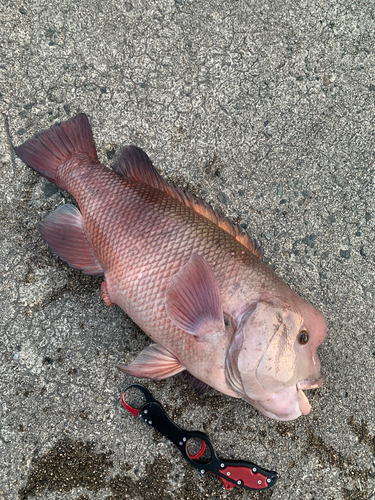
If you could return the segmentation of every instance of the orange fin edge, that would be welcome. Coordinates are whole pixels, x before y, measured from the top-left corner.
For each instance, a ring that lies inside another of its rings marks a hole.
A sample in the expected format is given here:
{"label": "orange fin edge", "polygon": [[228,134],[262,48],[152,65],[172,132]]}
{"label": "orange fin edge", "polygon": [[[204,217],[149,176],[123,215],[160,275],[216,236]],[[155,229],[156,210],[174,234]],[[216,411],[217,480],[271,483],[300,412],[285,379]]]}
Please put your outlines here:
{"label": "orange fin edge", "polygon": [[215,224],[231,235],[246,248],[262,261],[263,259],[263,250],[260,244],[238,225],[233,224],[228,218],[222,216],[219,211],[214,209],[200,198],[193,197],[189,192],[185,192],[169,183],[160,175],[153,165],[147,154],[142,149],[135,146],[126,146],[117,153],[112,164],[112,168],[118,173],[126,178],[132,178],[161,190],[176,199]]}

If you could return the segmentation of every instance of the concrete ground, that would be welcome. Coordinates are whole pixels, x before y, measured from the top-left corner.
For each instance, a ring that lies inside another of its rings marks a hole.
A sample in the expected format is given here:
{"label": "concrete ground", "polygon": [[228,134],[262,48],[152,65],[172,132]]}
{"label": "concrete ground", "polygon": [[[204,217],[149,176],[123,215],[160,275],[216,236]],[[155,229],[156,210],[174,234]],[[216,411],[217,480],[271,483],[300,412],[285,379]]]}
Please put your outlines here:
{"label": "concrete ground", "polygon": [[[0,499],[92,500],[139,499],[225,499],[320,500],[375,499],[375,399],[374,287],[375,249],[373,241],[375,219],[374,156],[375,76],[375,3],[361,0],[271,0],[173,0],[58,0],[2,0],[0,7],[0,58],[1,320],[0,352],[1,360]],[[53,255],[38,234],[38,222],[70,197],[38,175],[13,155],[12,148],[53,123],[69,118],[81,110],[89,115],[101,160],[107,164],[119,146],[131,143],[143,147],[164,177],[199,196],[243,226],[262,243],[267,261],[289,285],[323,312],[328,322],[328,336],[319,351],[326,379],[324,387],[309,394],[312,413],[288,424],[271,421],[244,403],[211,390],[199,397],[177,377],[161,382],[144,382],[182,427],[208,432],[221,457],[249,460],[279,472],[280,479],[273,489],[260,495],[237,487],[227,492],[215,476],[202,477],[184,461],[175,447],[122,408],[119,394],[133,379],[118,372],[115,366],[133,359],[149,341],[119,308],[109,308],[100,300],[100,278],[86,277],[70,268]]]}

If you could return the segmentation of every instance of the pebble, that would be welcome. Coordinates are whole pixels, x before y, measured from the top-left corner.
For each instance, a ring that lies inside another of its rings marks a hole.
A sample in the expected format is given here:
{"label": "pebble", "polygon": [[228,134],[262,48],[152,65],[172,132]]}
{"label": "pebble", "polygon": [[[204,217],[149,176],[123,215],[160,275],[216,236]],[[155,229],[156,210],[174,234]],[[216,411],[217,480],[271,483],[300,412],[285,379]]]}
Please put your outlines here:
{"label": "pebble", "polygon": [[111,160],[114,156],[116,152],[115,149],[111,149],[111,150],[106,151],[106,155],[109,160]]}
{"label": "pebble", "polygon": [[340,249],[340,255],[342,258],[349,259],[350,257],[351,252],[350,250],[346,250]]}
{"label": "pebble", "polygon": [[311,235],[307,235],[302,239],[302,243],[313,248],[315,244],[314,242],[316,238],[316,235],[314,234],[309,234]]}
{"label": "pebble", "polygon": [[53,195],[57,192],[58,192],[58,188],[53,184],[49,183],[44,186],[44,195],[47,197],[49,197]]}
{"label": "pebble", "polygon": [[220,192],[217,197],[219,201],[220,202],[224,204],[225,205],[227,205],[229,201],[229,200],[226,194],[222,192]]}

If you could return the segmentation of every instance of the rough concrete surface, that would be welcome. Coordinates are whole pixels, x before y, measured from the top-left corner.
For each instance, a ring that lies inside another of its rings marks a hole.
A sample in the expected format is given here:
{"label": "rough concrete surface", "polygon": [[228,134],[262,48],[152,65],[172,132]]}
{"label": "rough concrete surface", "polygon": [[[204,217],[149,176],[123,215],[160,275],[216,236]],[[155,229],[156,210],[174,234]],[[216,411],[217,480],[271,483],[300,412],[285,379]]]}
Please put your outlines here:
{"label": "rough concrete surface", "polygon": [[[370,1],[244,0],[131,0],[2,0],[0,7],[1,254],[1,360],[0,499],[92,500],[211,499],[375,499],[375,445],[374,242],[375,5]],[[176,448],[121,407],[119,394],[133,379],[117,372],[116,365],[132,360],[150,341],[119,308],[108,308],[100,299],[100,279],[81,275],[60,261],[40,238],[37,227],[43,217],[70,198],[23,164],[13,153],[11,148],[56,122],[82,111],[89,115],[101,161],[107,164],[119,146],[131,143],[144,148],[164,177],[214,205],[260,240],[270,265],[300,294],[325,313],[329,334],[319,351],[326,379],[325,386],[308,394],[313,409],[309,415],[285,424],[265,418],[244,402],[224,396],[212,390],[199,397],[177,377],[161,382],[144,382],[180,426],[208,432],[221,457],[249,460],[279,472],[281,478],[272,490],[259,494],[237,488],[227,492],[215,476],[202,477],[183,460]]]}

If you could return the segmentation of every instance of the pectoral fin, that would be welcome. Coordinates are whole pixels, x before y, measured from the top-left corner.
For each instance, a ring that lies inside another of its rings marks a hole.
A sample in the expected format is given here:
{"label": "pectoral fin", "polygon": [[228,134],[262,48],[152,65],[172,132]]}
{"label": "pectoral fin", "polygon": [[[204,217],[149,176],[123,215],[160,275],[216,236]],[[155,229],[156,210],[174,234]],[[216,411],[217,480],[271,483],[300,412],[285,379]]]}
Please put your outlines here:
{"label": "pectoral fin", "polygon": [[132,376],[140,378],[148,378],[160,380],[173,376],[186,369],[171,352],[159,344],[152,344],[143,350],[132,363],[124,367],[118,367],[120,371],[122,371]]}
{"label": "pectoral fin", "polygon": [[166,292],[166,310],[169,317],[175,325],[190,334],[195,336],[201,340],[208,334],[219,331],[223,331],[225,327],[219,286],[212,270],[208,263],[201,257],[197,254],[193,254],[188,262],[173,278]]}

